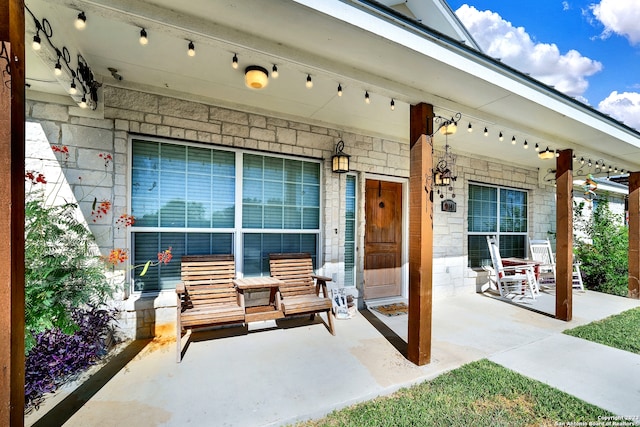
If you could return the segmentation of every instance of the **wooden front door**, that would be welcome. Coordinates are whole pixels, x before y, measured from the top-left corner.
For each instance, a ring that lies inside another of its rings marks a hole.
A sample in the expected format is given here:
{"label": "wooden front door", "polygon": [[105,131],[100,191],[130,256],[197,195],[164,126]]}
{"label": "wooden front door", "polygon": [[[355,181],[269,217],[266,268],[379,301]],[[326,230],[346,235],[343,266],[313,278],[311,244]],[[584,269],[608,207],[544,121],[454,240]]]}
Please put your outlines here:
{"label": "wooden front door", "polygon": [[366,222],[365,237],[364,290],[364,299],[370,299],[397,296],[401,295],[402,217],[402,184],[398,183],[375,180],[367,180],[365,192],[365,218]]}

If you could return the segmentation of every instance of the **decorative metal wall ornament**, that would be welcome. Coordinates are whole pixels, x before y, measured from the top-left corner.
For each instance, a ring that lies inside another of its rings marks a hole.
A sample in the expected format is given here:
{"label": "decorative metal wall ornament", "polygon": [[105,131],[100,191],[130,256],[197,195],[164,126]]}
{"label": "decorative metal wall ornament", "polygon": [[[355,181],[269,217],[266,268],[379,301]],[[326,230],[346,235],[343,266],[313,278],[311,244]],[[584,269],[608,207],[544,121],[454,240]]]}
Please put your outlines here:
{"label": "decorative metal wall ornament", "polygon": [[9,56],[9,49],[5,41],[1,41],[0,60],[6,61],[6,65],[4,67],[0,67],[2,70],[2,78],[3,86],[7,88],[7,89],[11,89],[11,60]]}
{"label": "decorative metal wall ornament", "polygon": [[442,200],[444,199],[446,194],[451,190],[451,198],[455,198],[455,193],[453,193],[453,182],[457,181],[457,176],[455,170],[456,156],[451,151],[447,141],[445,145],[445,150],[443,155],[437,160],[433,175],[434,185],[439,188],[436,190]]}
{"label": "decorative metal wall ornament", "polygon": [[442,200],[449,191],[452,191],[451,198],[455,198],[455,193],[453,193],[453,183],[457,178],[455,170],[456,157],[450,151],[450,147],[448,143],[448,135],[457,133],[457,124],[461,117],[461,113],[458,112],[450,118],[446,118],[442,116],[435,116],[433,120],[438,124],[432,136],[439,131],[445,136],[445,150],[443,155],[436,161],[436,165],[433,171],[433,185],[439,187],[436,191]]}

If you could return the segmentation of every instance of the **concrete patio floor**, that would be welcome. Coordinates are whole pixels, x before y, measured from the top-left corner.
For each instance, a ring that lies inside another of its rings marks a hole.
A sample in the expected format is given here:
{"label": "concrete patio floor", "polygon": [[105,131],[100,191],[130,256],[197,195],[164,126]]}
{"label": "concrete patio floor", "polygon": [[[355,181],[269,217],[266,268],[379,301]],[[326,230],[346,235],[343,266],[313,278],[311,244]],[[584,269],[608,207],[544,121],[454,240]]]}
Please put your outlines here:
{"label": "concrete patio floor", "polygon": [[[586,291],[573,293],[574,319],[568,323],[479,294],[467,294],[433,302],[432,362],[419,368],[405,359],[407,328],[407,315],[387,317],[365,309],[349,320],[336,320],[336,336],[331,336],[323,322],[297,319],[279,323],[278,328],[251,330],[241,327],[195,333],[180,365],[175,362],[175,342],[134,342],[76,390],[63,390],[26,418],[25,425],[106,426],[280,426],[322,416],[336,409],[392,392],[402,387],[433,378],[441,373],[478,359],[488,358],[522,373],[542,380],[620,415],[640,415],[636,405],[640,392],[637,381],[627,381],[627,386],[621,385],[620,378],[640,378],[640,356],[591,343],[577,347],[573,337],[561,335],[561,331],[639,306],[639,301]],[[606,361],[608,367],[601,375],[597,365]],[[618,394],[628,394],[627,399],[617,400]]]}

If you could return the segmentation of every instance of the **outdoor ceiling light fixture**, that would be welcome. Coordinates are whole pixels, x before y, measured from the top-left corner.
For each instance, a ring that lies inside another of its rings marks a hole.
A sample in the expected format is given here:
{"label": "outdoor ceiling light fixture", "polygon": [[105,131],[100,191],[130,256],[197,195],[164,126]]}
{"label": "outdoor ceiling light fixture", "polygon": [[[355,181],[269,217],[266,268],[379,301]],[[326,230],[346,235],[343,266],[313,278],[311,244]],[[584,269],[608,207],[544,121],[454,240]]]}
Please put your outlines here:
{"label": "outdoor ceiling light fixture", "polygon": [[188,46],[187,55],[191,57],[194,57],[196,53],[195,50],[195,46],[193,42],[194,41],[189,41]]}
{"label": "outdoor ceiling light fixture", "polygon": [[252,89],[262,89],[267,86],[268,82],[268,72],[265,68],[256,65],[252,65],[245,68],[245,82],[246,86]]}
{"label": "outdoor ceiling light fixture", "polygon": [[555,153],[554,152],[549,150],[549,148],[548,146],[545,150],[538,153],[538,157],[543,160],[546,160],[551,159],[555,157]]}
{"label": "outdoor ceiling light fixture", "polygon": [[311,88],[313,87],[313,82],[311,77],[310,74],[308,74],[306,80],[306,84],[305,82],[306,87],[310,89]]}
{"label": "outdoor ceiling light fixture", "polygon": [[344,146],[344,141],[340,140],[336,145],[335,149],[335,153],[332,157],[332,171],[336,173],[345,173],[349,172],[349,158],[350,156],[343,152]]}
{"label": "outdoor ceiling light fixture", "polygon": [[234,55],[232,59],[232,68],[237,69],[238,67],[238,59],[237,54],[234,53]]}

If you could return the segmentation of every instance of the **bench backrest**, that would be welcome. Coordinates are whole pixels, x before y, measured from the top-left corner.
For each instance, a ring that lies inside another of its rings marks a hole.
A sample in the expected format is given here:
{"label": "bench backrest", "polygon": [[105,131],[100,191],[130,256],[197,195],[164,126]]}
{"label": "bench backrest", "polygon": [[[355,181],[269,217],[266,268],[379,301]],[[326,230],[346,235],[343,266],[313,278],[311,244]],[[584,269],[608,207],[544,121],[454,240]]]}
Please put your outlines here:
{"label": "bench backrest", "polygon": [[314,273],[311,255],[308,253],[274,253],[270,255],[270,270],[271,276],[281,280],[283,283],[279,289],[283,297],[316,293],[314,281],[312,277]]}
{"label": "bench backrest", "polygon": [[186,288],[188,297],[193,306],[230,303],[237,303],[237,291],[233,283],[235,276],[235,268],[234,255],[201,255],[183,256],[181,260],[181,279]]}

